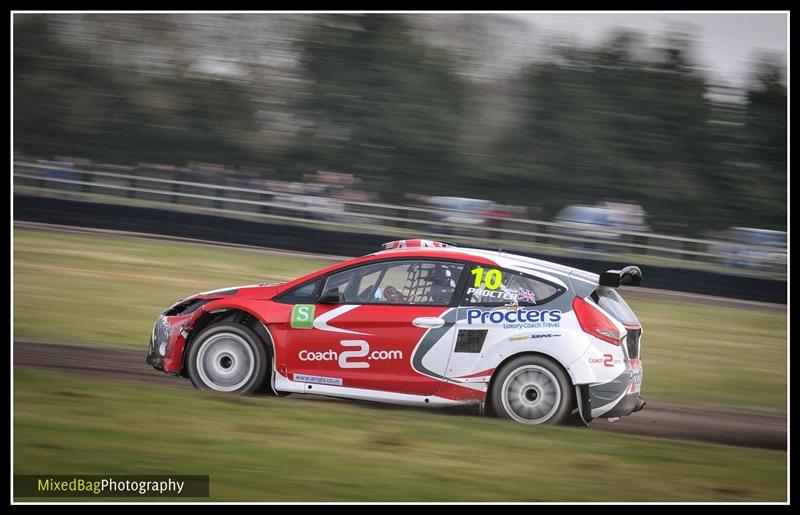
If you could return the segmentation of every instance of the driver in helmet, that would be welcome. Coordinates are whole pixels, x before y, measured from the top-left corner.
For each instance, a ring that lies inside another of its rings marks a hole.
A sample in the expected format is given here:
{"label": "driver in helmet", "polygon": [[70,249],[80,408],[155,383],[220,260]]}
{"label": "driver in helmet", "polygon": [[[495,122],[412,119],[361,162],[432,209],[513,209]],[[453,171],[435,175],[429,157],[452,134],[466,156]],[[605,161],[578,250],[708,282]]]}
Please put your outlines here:
{"label": "driver in helmet", "polygon": [[456,286],[456,282],[451,269],[445,265],[436,264],[434,269],[430,271],[427,278],[430,283],[430,292],[429,294],[430,302],[434,304],[448,304],[450,301]]}
{"label": "driver in helmet", "polygon": [[[448,304],[456,287],[456,282],[451,269],[445,265],[440,264],[436,264],[434,268],[430,269],[424,279],[428,293],[427,299],[418,297],[416,293],[410,292],[413,304],[419,302],[431,304]],[[377,287],[373,296],[376,301],[394,304],[404,304],[409,303],[409,299],[394,286],[388,285],[382,289]]]}

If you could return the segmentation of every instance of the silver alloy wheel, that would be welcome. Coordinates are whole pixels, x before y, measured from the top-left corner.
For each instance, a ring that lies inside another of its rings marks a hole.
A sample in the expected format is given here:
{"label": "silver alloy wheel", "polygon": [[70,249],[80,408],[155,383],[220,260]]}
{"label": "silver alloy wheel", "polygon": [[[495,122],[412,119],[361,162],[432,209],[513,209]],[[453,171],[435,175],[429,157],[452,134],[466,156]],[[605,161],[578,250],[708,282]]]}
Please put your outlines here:
{"label": "silver alloy wheel", "polygon": [[222,332],[213,335],[204,341],[198,351],[195,360],[198,375],[205,385],[214,391],[229,392],[238,390],[251,380],[256,370],[256,360],[253,350],[246,340],[239,335],[231,332]]}
{"label": "silver alloy wheel", "polygon": [[529,424],[539,424],[547,421],[555,414],[561,403],[562,393],[558,381],[552,372],[539,365],[524,365],[512,371],[504,380],[501,391],[501,400],[506,413],[513,419],[519,422]]}

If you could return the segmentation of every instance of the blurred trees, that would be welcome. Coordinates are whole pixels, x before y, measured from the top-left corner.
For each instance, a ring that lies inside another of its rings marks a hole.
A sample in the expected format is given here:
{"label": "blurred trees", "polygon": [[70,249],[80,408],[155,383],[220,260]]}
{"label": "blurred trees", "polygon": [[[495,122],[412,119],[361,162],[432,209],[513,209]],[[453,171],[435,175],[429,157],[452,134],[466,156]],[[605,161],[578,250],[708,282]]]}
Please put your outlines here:
{"label": "blurred trees", "polygon": [[359,15],[331,15],[320,19],[298,43],[302,49],[302,67],[309,82],[309,92],[299,107],[301,113],[312,121],[311,127],[300,136],[293,149],[295,158],[293,165],[301,170],[334,168],[362,175],[372,175],[384,178],[384,192],[446,190],[449,179],[458,174],[457,138],[464,119],[465,88],[456,77],[447,54],[414,40],[403,17],[363,14]]}
{"label": "blurred trees", "polygon": [[754,83],[747,93],[747,103],[744,126],[745,140],[742,146],[745,152],[744,160],[752,166],[750,173],[746,172],[737,175],[739,187],[735,198],[742,198],[747,200],[741,207],[746,217],[758,224],[773,225],[785,225],[786,220],[787,180],[787,94],[782,67],[766,58],[759,63]]}
{"label": "blurred trees", "polygon": [[388,202],[402,202],[404,192],[475,197],[542,208],[546,219],[568,203],[618,199],[642,204],[658,230],[689,234],[732,225],[786,228],[786,88],[782,68],[767,57],[761,58],[746,93],[712,83],[692,62],[693,41],[685,35],[671,34],[654,47],[633,32],[618,32],[596,48],[559,43],[530,57],[517,74],[494,82],[484,74],[463,73],[469,56],[451,54],[442,41],[470,36],[456,31],[426,39],[424,25],[414,26],[414,15],[81,15],[14,15],[14,149],[40,157],[66,155],[116,163],[208,161],[230,165],[249,165],[297,180],[303,173],[324,170],[349,172],[373,180]]}
{"label": "blurred trees", "polygon": [[[618,33],[605,45],[595,48],[557,47],[548,61],[532,65],[522,72],[524,114],[518,124],[498,146],[498,166],[492,176],[501,181],[516,180],[521,186],[516,195],[537,195],[550,213],[569,202],[592,202],[601,197],[641,203],[651,215],[656,229],[681,232],[714,224],[724,225],[736,219],[743,225],[752,225],[755,210],[761,212],[758,218],[774,227],[785,225],[785,180],[786,132],[779,136],[781,123],[785,128],[786,104],[780,112],[781,93],[785,100],[785,87],[778,81],[771,82],[772,91],[749,92],[750,103],[721,104],[710,100],[712,86],[690,63],[688,52],[692,45],[681,35],[672,35],[667,46],[648,51],[635,34]],[[749,147],[765,159],[768,149],[784,158],[783,165],[762,163],[743,172],[739,167],[741,160],[752,161],[742,149]],[[756,201],[753,183],[768,191],[771,205],[761,204],[757,209],[741,206]],[[757,108],[759,114],[747,114],[748,121],[757,116],[765,126],[753,129],[754,119],[743,126],[739,118]]]}
{"label": "blurred trees", "polygon": [[[109,60],[102,60],[84,47],[63,41],[55,31],[59,17],[50,15],[15,15],[14,52],[14,147],[24,152],[42,156],[65,155],[117,163],[133,163],[148,161],[183,164],[189,161],[236,161],[247,157],[248,151],[235,138],[255,129],[253,122],[254,109],[246,90],[233,81],[218,81],[211,77],[154,75],[146,79],[127,66],[114,66],[112,56],[119,49],[112,45],[105,49],[93,49]],[[175,26],[162,26],[164,32],[176,30]],[[152,45],[159,40],[149,39]]]}

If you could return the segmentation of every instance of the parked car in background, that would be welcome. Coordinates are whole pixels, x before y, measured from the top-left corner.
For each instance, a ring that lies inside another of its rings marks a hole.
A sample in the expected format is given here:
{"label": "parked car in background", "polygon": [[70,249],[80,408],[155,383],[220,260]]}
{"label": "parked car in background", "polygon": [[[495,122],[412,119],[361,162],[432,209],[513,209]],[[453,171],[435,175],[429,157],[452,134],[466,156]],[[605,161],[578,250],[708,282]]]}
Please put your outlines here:
{"label": "parked car in background", "polygon": [[317,220],[323,220],[341,222],[346,222],[350,221],[347,216],[345,203],[339,200],[325,196],[294,194],[283,194],[279,193],[274,196],[272,203],[279,207],[275,208],[278,214],[286,216],[303,216]]}
{"label": "parked car in background", "polygon": [[597,241],[580,241],[571,243],[575,248],[594,251],[609,250],[598,241],[605,240],[619,241],[624,239],[635,243],[639,240],[634,236],[626,236],[631,233],[646,233],[651,231],[645,212],[639,205],[614,202],[601,202],[593,206],[574,204],[564,207],[555,217],[553,221],[559,224],[551,228],[551,233],[580,238],[585,238]]}
{"label": "parked car in background", "polygon": [[709,248],[709,252],[716,254],[719,263],[731,267],[751,270],[770,271],[780,271],[785,270],[787,263],[787,235],[786,231],[781,231],[744,227],[731,227],[721,233],[720,240]]}
{"label": "parked car in background", "polygon": [[[487,220],[491,213],[496,210],[496,204],[489,200],[460,197],[434,196],[427,199],[427,204],[431,211],[431,219],[438,223],[432,230],[449,234],[455,234],[470,235],[476,232],[473,228],[479,228],[487,226]],[[444,227],[438,224],[445,224]]]}

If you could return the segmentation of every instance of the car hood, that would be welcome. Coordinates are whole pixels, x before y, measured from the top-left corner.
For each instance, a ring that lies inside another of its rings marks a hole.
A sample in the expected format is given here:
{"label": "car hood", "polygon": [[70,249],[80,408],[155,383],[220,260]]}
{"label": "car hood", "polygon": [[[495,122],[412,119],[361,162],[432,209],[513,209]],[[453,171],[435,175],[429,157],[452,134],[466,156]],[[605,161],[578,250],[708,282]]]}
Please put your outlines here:
{"label": "car hood", "polygon": [[185,298],[180,301],[181,302],[188,300],[199,299],[224,298],[229,297],[259,299],[269,300],[276,295],[280,290],[280,286],[286,283],[274,281],[275,282],[267,282],[222,288],[196,293]]}

